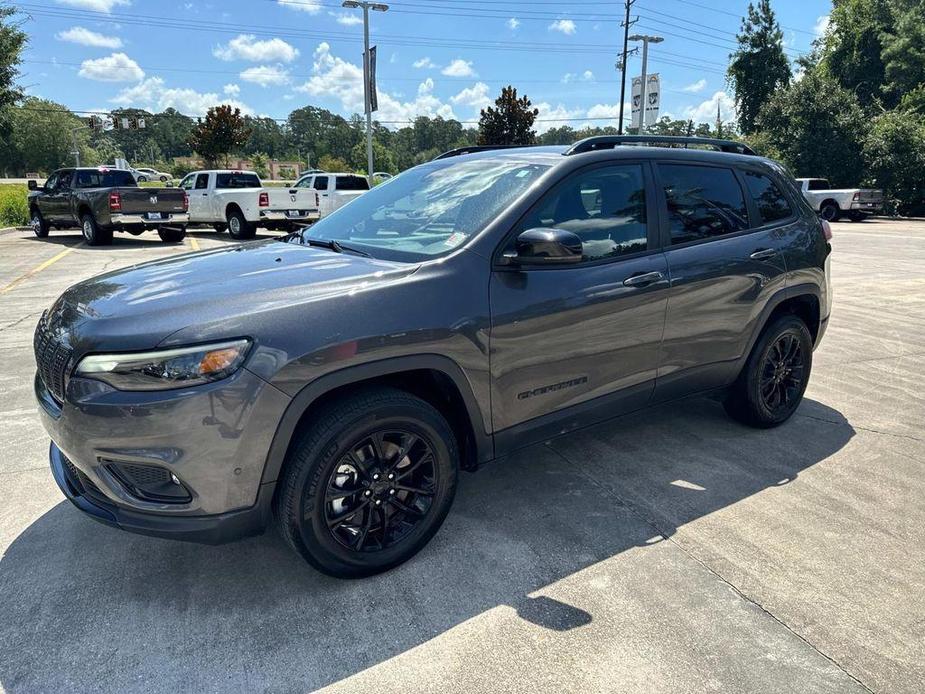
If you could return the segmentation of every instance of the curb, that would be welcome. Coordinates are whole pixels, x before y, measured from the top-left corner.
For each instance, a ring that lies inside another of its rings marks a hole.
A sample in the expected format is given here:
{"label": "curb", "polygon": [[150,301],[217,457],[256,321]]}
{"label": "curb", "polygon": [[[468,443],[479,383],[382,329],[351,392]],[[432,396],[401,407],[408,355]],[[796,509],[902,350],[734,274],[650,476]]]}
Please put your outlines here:
{"label": "curb", "polygon": [[0,228],[0,235],[13,234],[11,233],[29,231],[32,229],[29,227],[8,227],[4,228]]}

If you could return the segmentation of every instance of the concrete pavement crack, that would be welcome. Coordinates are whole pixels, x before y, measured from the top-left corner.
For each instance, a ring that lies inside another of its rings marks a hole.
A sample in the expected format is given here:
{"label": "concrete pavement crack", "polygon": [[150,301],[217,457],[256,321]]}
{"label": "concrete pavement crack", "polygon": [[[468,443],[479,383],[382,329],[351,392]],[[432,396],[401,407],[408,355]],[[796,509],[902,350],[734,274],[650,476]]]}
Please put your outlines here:
{"label": "concrete pavement crack", "polygon": [[901,434],[865,427],[854,423],[833,421],[831,420],[803,413],[797,412],[796,416],[807,418],[817,421],[827,423],[838,426],[846,425],[858,430],[881,435],[906,439],[922,443],[923,439],[913,436],[905,434]]}
{"label": "concrete pavement crack", "polygon": [[0,332],[3,332],[9,329],[17,326],[31,317],[41,314],[40,310],[35,312],[29,313],[6,325],[0,328]]}
{"label": "concrete pavement crack", "polygon": [[615,490],[591,476],[586,475],[581,468],[560,451],[547,443],[546,447],[572,466],[575,473],[598,488],[655,530],[665,541],[669,542],[685,555],[702,567],[741,598],[745,602],[754,606],[830,663],[867,692],[874,693],[872,689],[831,656],[826,653],[759,602],[747,594],[724,576],[673,538],[673,533],[667,532],[658,520],[654,518],[636,503],[622,496]]}

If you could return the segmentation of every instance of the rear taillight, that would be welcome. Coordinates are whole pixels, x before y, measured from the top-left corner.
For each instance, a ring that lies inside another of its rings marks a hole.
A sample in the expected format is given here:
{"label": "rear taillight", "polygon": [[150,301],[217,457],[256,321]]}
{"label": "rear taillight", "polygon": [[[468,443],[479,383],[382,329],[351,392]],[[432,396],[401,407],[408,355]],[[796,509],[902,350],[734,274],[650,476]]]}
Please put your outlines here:
{"label": "rear taillight", "polygon": [[831,226],[829,222],[825,220],[820,220],[821,222],[823,234],[826,241],[830,241],[833,235]]}
{"label": "rear taillight", "polygon": [[853,195],[853,201],[856,201],[860,200],[860,191],[856,191]]}
{"label": "rear taillight", "polygon": [[188,193],[184,190],[184,194],[183,209],[184,212],[188,212],[189,208],[189,197]]}
{"label": "rear taillight", "polygon": [[121,203],[121,196],[119,192],[111,192],[109,196],[109,207],[111,212],[121,211],[122,208]]}
{"label": "rear taillight", "polygon": [[268,192],[264,191],[259,193],[258,205],[261,207],[269,207],[269,197]]}

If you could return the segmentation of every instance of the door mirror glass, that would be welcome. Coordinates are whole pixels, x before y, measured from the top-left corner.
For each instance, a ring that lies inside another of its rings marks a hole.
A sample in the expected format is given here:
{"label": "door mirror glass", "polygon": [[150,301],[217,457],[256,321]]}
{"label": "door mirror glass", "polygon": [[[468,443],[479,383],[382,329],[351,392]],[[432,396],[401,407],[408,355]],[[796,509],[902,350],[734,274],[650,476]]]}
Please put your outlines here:
{"label": "door mirror glass", "polygon": [[537,266],[556,266],[580,263],[583,257],[582,243],[579,237],[572,232],[556,228],[532,228],[521,233],[517,236],[515,244],[515,253],[504,256],[510,264]]}

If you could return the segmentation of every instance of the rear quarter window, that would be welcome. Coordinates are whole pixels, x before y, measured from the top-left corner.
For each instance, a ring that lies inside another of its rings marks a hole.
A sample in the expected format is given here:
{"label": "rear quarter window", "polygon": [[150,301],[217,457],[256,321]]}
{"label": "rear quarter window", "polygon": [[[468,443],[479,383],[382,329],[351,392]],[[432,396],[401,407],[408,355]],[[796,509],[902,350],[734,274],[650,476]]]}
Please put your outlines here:
{"label": "rear quarter window", "polygon": [[369,190],[369,185],[367,179],[361,176],[338,176],[336,179],[336,190],[357,191]]}
{"label": "rear quarter window", "polygon": [[257,188],[261,187],[260,180],[256,174],[236,173],[218,173],[216,179],[216,189]]}
{"label": "rear quarter window", "polygon": [[756,204],[762,224],[768,224],[787,219],[793,216],[794,212],[788,200],[776,184],[768,176],[752,171],[743,171],[747,187]]}
{"label": "rear quarter window", "polygon": [[666,199],[672,245],[713,238],[744,230],[749,227],[748,210],[742,189],[732,169],[712,166],[681,164],[659,164],[658,168]]}

